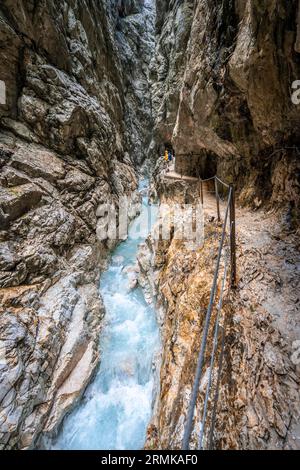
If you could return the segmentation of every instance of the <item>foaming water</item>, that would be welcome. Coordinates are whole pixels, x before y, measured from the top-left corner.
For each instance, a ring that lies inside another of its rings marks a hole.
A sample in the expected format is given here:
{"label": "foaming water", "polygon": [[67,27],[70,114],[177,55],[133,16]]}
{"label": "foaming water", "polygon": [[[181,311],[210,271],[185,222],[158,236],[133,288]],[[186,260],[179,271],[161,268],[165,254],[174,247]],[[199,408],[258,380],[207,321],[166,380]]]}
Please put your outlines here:
{"label": "foaming water", "polygon": [[[135,236],[139,226],[144,225],[145,215],[149,210],[147,199],[143,197],[143,204],[141,213],[130,227],[128,239],[115,250],[109,267],[101,278],[100,290],[106,307],[105,325],[100,339],[101,361],[98,373],[76,409],[65,419],[59,435],[51,447],[52,449],[105,450],[137,450],[144,446],[147,426],[150,420],[154,395],[154,380],[153,359],[159,348],[159,332],[154,309],[146,303],[141,289],[129,290],[129,279],[125,268],[134,265],[139,244],[144,240]],[[141,191],[145,186],[145,181],[140,187]]]}

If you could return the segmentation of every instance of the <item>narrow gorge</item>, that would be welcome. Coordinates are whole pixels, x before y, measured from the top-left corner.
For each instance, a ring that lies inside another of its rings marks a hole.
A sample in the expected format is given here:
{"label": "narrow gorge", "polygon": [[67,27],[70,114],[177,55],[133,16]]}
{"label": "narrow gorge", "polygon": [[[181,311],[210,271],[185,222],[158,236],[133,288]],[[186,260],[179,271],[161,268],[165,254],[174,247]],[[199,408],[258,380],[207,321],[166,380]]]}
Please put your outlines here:
{"label": "narrow gorge", "polygon": [[[0,450],[58,449],[63,450],[178,450],[186,446],[192,450],[207,449],[235,450],[300,449],[300,266],[299,247],[300,167],[300,1],[277,0],[1,0],[0,11]],[[123,226],[130,226],[127,234],[119,236]],[[196,245],[189,237],[197,232]],[[206,349],[200,362],[202,342]],[[193,426],[188,433],[189,415]]]}

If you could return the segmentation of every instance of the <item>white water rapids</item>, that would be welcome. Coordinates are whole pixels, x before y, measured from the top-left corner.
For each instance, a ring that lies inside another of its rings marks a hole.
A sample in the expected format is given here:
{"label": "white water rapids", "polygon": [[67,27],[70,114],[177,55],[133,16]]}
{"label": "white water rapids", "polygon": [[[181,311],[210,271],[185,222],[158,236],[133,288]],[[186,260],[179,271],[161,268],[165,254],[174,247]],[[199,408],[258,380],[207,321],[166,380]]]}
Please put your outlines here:
{"label": "white water rapids", "polygon": [[[129,290],[126,268],[135,264],[139,244],[145,240],[133,236],[144,221],[149,209],[147,198],[143,198],[142,212],[130,226],[128,239],[119,245],[114,252],[108,269],[101,277],[100,291],[105,303],[106,312],[105,323],[100,339],[101,363],[94,380],[87,389],[82,400],[74,411],[65,419],[61,430],[56,440],[52,444],[51,449],[76,450],[136,450],[142,448],[145,441],[147,426],[151,417],[154,395],[154,374],[153,360],[160,347],[159,332],[154,308],[146,303],[141,289]],[[141,186],[145,186],[145,181]]]}

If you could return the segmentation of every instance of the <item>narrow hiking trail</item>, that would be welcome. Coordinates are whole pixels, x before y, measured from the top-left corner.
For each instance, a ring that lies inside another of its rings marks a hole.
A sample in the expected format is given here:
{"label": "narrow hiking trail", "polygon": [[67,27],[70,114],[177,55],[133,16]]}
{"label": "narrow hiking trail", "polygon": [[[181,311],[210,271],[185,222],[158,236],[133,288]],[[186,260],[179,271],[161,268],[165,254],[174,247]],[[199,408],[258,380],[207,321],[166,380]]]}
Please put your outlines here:
{"label": "narrow hiking trail", "polygon": [[[246,208],[236,207],[236,214],[238,283],[236,291],[232,297],[232,320],[231,331],[232,339],[229,355],[232,367],[233,380],[236,389],[232,398],[236,401],[233,419],[238,429],[239,425],[244,419],[243,415],[247,415],[247,427],[259,436],[266,432],[271,432],[270,426],[274,426],[276,433],[270,437],[274,447],[300,449],[300,406],[299,377],[300,303],[300,263],[299,250],[300,242],[298,233],[289,233],[284,230],[276,214],[260,210],[255,212]],[[216,217],[216,198],[205,186],[204,191],[204,211],[210,217]],[[247,411],[240,412],[246,402]],[[225,205],[222,201],[221,206],[223,216]],[[247,387],[246,397],[244,391],[245,383]],[[279,435],[281,444],[276,440]],[[233,372],[236,365],[236,374]]]}
{"label": "narrow hiking trail", "polygon": [[[249,303],[253,297],[260,302],[271,315],[282,333],[288,335],[287,338],[292,341],[300,339],[300,318],[299,307],[300,303],[299,286],[300,263],[299,250],[300,242],[299,235],[285,232],[281,228],[278,219],[274,213],[268,213],[262,210],[254,212],[246,208],[236,207],[236,214],[238,261],[238,291],[244,301]],[[216,201],[214,195],[208,192],[206,187],[204,191],[204,211],[211,217],[216,217]],[[225,208],[225,204],[221,202],[221,207]]]}

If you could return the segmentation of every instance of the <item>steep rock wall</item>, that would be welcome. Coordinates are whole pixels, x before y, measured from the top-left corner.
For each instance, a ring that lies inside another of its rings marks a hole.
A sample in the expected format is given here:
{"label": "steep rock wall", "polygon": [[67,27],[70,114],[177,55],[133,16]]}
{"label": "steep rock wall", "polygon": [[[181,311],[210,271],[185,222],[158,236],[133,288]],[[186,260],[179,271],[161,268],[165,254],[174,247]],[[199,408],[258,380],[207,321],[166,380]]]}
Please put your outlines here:
{"label": "steep rock wall", "polygon": [[[63,417],[80,397],[99,361],[98,342],[103,309],[98,292],[99,273],[106,255],[113,245],[110,241],[98,242],[96,235],[98,205],[111,201],[118,203],[118,197],[126,194],[136,203],[137,178],[133,162],[142,160],[141,151],[134,153],[135,141],[141,146],[147,135],[131,118],[138,101],[138,88],[125,94],[125,82],[131,81],[130,70],[125,68],[126,52],[130,51],[132,65],[140,68],[139,41],[146,50],[151,49],[151,31],[145,28],[144,3],[131,1],[123,11],[121,2],[77,0],[35,2],[3,0],[0,7],[0,79],[6,84],[6,104],[0,104],[0,297],[1,301],[0,420],[0,448],[33,448],[41,434],[54,433]],[[150,99],[147,94],[143,99],[144,105]],[[136,27],[131,32],[130,22]]]}
{"label": "steep rock wall", "polygon": [[[154,89],[158,97],[160,92],[166,97],[156,114],[154,138],[152,153],[156,152],[161,143],[172,140],[177,155],[193,152],[199,155],[199,166],[204,177],[207,170],[218,172],[219,176],[236,185],[240,193],[240,201],[259,208],[267,199],[272,205],[285,208],[293,222],[297,223],[299,203],[299,108],[291,102],[291,89],[293,81],[299,79],[300,73],[299,51],[297,39],[297,21],[298,1],[261,2],[257,0],[189,1],[157,2],[158,16],[157,32],[159,36],[154,65]],[[178,12],[188,12],[189,21],[183,21]],[[180,42],[181,53],[177,54],[176,40]],[[160,73],[164,63],[164,74]],[[165,92],[174,89],[173,94]],[[186,50],[181,48],[187,43]],[[178,97],[178,85],[181,91]]]}
{"label": "steep rock wall", "polygon": [[[298,292],[299,288],[299,278],[297,264],[299,249],[299,237],[295,234],[281,233],[276,216],[237,209],[238,229],[237,245],[238,275],[238,287],[232,292],[225,282],[220,324],[225,328],[225,346],[212,446],[217,449],[299,449],[300,371],[297,348],[300,329]],[[147,449],[181,449],[184,431],[207,309],[211,291],[222,227],[217,223],[215,199],[205,190],[204,199],[205,219],[205,231],[204,244],[194,251],[189,250],[184,242],[175,239],[173,230],[171,240],[158,240],[150,236],[141,248],[138,258],[140,284],[145,290],[148,297],[156,300],[158,319],[161,328],[162,346],[160,369],[160,386],[151,423],[148,430]],[[218,308],[213,308],[195,413],[195,424],[190,443],[191,449],[197,449],[213,344],[213,328]],[[171,211],[174,203],[199,203],[198,188],[188,183],[161,179],[155,190]],[[209,449],[211,419],[214,403],[222,337],[219,333],[219,341],[212,372],[212,389],[209,396],[207,418],[204,437],[204,448]],[[222,256],[215,306],[219,303],[224,267],[226,248]],[[168,210],[162,207],[164,218],[168,221]]]}
{"label": "steep rock wall", "polygon": [[149,157],[157,158],[157,155],[162,154],[163,145],[171,141],[179,104],[181,86],[185,69],[186,50],[192,22],[193,8],[193,0],[183,2],[179,0],[171,1],[156,1],[156,36],[155,53],[150,64],[149,76],[151,82],[154,123],[152,141],[149,150]]}
{"label": "steep rock wall", "polygon": [[120,56],[123,74],[123,90],[126,107],[125,120],[126,136],[129,143],[129,153],[135,161],[140,165],[145,161],[152,134],[153,121],[152,114],[152,98],[151,89],[149,81],[149,65],[153,55],[155,44],[154,26],[155,20],[155,2],[152,0],[140,0],[129,2],[117,2],[119,7],[112,12],[118,11],[118,16],[114,17],[116,32],[116,42]]}
{"label": "steep rock wall", "polygon": [[[202,178],[216,174],[237,187],[239,202],[257,209],[265,205],[282,209],[286,213],[284,230],[265,212],[251,213],[237,209],[238,241],[238,287],[233,296],[227,297],[224,306],[227,319],[225,357],[213,446],[220,449],[299,449],[299,366],[292,361],[293,343],[299,336],[299,305],[295,298],[298,284],[297,264],[299,245],[298,235],[289,230],[298,226],[299,202],[299,108],[291,102],[292,82],[299,79],[299,1],[262,2],[254,0],[216,1],[210,0],[161,2],[157,0],[157,43],[152,72],[155,116],[153,139],[149,154],[156,160],[163,144],[172,144],[176,153],[176,168],[180,166],[188,174],[197,162]],[[141,285],[157,295],[163,342],[159,395],[148,435],[147,448],[180,448],[203,326],[203,316],[207,307],[215,261],[216,240],[209,229],[219,230],[206,220],[207,235],[203,248],[192,256],[175,240],[158,244],[149,239],[141,254]],[[164,162],[160,159],[153,174],[153,195],[158,195],[164,203],[186,195],[182,182],[172,183],[163,178]],[[207,355],[200,387],[196,413],[196,431],[192,437],[191,446],[196,448],[209,368],[209,355]],[[178,62],[174,61],[176,48],[169,36],[183,30],[185,53],[176,55]],[[178,14],[186,11],[186,22],[178,22]],[[209,215],[215,217],[215,201],[213,199]],[[212,406],[210,399],[208,411],[209,419]],[[208,349],[213,344],[209,336]]]}

